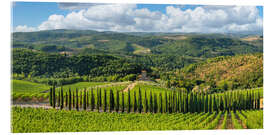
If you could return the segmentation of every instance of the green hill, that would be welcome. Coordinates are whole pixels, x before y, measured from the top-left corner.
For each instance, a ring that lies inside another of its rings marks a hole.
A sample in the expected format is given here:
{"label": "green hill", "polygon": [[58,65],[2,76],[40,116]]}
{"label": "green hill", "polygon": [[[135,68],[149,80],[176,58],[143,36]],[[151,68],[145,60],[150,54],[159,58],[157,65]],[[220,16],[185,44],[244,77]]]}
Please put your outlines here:
{"label": "green hill", "polygon": [[248,55],[244,55],[230,56],[224,57],[224,56],[208,59],[204,62],[193,64],[189,64],[191,65],[185,67],[172,75],[170,85],[174,85],[180,87],[184,87],[190,90],[211,90],[215,91],[220,90],[239,89],[243,89],[259,87],[263,86],[263,54],[250,54]]}

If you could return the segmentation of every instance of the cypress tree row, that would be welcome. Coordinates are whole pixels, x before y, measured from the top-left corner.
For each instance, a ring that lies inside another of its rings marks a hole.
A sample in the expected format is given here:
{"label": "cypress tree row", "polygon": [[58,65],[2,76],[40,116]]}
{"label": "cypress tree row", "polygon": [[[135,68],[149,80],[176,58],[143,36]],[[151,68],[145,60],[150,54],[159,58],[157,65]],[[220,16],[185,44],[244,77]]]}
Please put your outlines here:
{"label": "cypress tree row", "polygon": [[[95,107],[95,97],[93,91],[93,89],[91,89],[91,111],[94,111]],[[99,109],[98,110],[99,112]]]}
{"label": "cypress tree row", "polygon": [[72,98],[71,89],[69,87],[69,103],[68,106],[70,111],[72,107],[71,108],[72,103],[71,105]]}
{"label": "cypress tree row", "polygon": [[145,91],[145,98],[144,102],[145,100],[144,105],[144,112],[147,113],[148,111],[148,102],[146,90]]}
{"label": "cypress tree row", "polygon": [[87,109],[86,106],[86,89],[84,89],[83,96],[83,109],[86,110]]}
{"label": "cypress tree row", "polygon": [[131,105],[130,102],[131,104],[130,97],[130,90],[128,88],[128,108],[127,112],[130,113],[131,109]]}
{"label": "cypress tree row", "polygon": [[160,92],[159,97],[159,102],[160,100],[159,105],[159,112],[162,113],[163,113],[163,108],[162,103],[163,105],[162,98],[162,94]]}
{"label": "cypress tree row", "polygon": [[119,104],[120,106],[119,102],[120,98],[119,100],[119,91],[117,89],[116,98],[116,109],[115,109],[117,113],[119,110]]}
{"label": "cypress tree row", "polygon": [[139,95],[138,99],[139,105],[139,113],[143,112],[142,111],[142,102],[141,89],[139,87]]}
{"label": "cypress tree row", "polygon": [[125,110],[124,97],[124,92],[122,90],[122,112],[123,114]]}
{"label": "cypress tree row", "polygon": [[103,108],[104,112],[106,112],[107,106],[107,99],[106,90],[104,90],[104,104]]}
{"label": "cypress tree row", "polygon": [[133,108],[133,112],[136,112],[137,110],[137,102],[136,95],[136,91],[134,91],[134,97]]}
{"label": "cypress tree row", "polygon": [[78,95],[79,97],[78,93],[78,89],[76,87],[76,110],[79,111],[79,100]]}

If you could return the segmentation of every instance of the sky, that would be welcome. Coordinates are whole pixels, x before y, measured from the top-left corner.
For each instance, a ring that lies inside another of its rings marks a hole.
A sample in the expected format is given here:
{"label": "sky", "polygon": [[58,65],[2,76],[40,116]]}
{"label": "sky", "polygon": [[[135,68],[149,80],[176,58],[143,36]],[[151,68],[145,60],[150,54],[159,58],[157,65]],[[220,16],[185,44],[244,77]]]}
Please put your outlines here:
{"label": "sky", "polygon": [[44,30],[61,29],[95,30],[100,31],[136,32],[189,32],[212,33],[222,33],[245,32],[261,32],[263,29],[263,6],[218,6],[196,5],[185,5],[153,4],[112,4],[78,3],[66,3],[44,2],[15,2],[12,7],[12,28],[14,32],[27,32]]}

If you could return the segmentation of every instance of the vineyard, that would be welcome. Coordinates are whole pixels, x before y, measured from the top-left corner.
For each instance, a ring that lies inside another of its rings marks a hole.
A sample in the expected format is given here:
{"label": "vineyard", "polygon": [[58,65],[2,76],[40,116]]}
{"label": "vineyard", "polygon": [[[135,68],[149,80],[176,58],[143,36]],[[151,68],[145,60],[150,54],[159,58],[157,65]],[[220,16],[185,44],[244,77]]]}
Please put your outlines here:
{"label": "vineyard", "polygon": [[263,129],[263,110],[255,110],[245,111],[245,110],[233,112],[234,111],[224,111],[209,113],[210,112],[192,113],[174,113],[170,114],[152,113],[102,113],[87,111],[66,110],[62,110],[48,109],[49,110],[40,109],[13,107],[12,110],[12,132],[16,133],[31,132],[77,132],[100,131],[138,131],[161,130],[168,130],[213,129]]}

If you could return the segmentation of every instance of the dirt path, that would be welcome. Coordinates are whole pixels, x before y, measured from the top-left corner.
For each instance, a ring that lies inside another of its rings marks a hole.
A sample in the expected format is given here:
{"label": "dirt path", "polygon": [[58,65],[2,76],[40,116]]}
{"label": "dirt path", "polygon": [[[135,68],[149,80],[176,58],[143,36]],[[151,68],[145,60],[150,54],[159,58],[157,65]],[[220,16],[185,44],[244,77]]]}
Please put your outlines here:
{"label": "dirt path", "polygon": [[12,105],[12,106],[16,107],[14,106],[25,108],[31,107],[32,108],[38,108],[49,109],[53,108],[47,103],[17,103]]}
{"label": "dirt path", "polygon": [[132,83],[126,87],[123,91],[124,92],[128,92],[128,90],[131,90],[136,86],[137,82],[134,82]]}
{"label": "dirt path", "polygon": [[220,119],[216,128],[217,129],[221,129],[224,118],[224,114],[223,113]]}
{"label": "dirt path", "polygon": [[233,123],[232,122],[231,113],[228,113],[228,114],[227,118],[228,116],[227,122],[227,126],[226,124],[227,129],[234,129]]}

